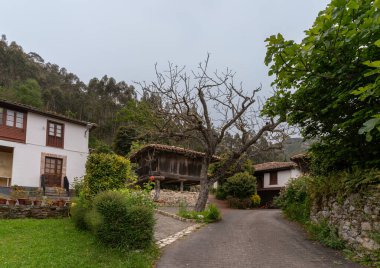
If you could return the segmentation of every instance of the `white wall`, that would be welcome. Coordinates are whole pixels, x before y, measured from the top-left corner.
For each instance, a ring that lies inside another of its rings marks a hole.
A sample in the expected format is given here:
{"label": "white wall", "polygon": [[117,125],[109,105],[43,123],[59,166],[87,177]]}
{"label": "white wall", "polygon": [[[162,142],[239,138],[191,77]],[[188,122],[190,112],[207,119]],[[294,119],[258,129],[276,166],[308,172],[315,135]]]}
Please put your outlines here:
{"label": "white wall", "polygon": [[47,121],[49,118],[29,112],[27,116],[27,127],[26,144],[0,140],[0,145],[14,148],[13,157],[12,185],[16,184],[22,186],[29,186],[38,187],[40,183],[41,153],[45,153],[54,154],[67,157],[66,175],[71,183],[75,177],[82,177],[85,173],[85,165],[88,154],[88,138],[89,134],[85,126],[78,125],[54,119],[52,121],[60,122],[65,125],[64,140],[64,148],[46,147],[46,135]]}
{"label": "white wall", "polygon": [[86,127],[84,126],[71,123],[47,117],[29,112],[27,116],[27,130],[26,143],[35,145],[46,146],[47,120],[49,120],[64,124],[65,131],[64,144],[64,149],[73,151],[82,152],[88,152],[88,130],[86,133]]}
{"label": "white wall", "polygon": [[291,178],[296,178],[298,177],[302,174],[299,168],[293,168],[295,169],[291,169]]}
{"label": "white wall", "polygon": [[301,173],[299,169],[297,168],[296,168],[289,170],[285,170],[277,171],[278,184],[276,185],[270,185],[270,173],[264,173],[264,188],[269,188],[284,187],[288,181],[292,178],[297,178]]}

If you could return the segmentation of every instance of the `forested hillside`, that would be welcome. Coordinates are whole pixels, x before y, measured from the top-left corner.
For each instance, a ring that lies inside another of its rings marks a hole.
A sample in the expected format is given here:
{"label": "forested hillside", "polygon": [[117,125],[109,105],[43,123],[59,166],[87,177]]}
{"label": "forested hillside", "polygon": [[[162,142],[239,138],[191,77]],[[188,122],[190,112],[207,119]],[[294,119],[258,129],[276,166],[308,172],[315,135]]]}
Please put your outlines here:
{"label": "forested hillside", "polygon": [[56,64],[45,62],[43,58],[35,52],[25,53],[20,45],[15,42],[8,42],[3,34],[0,43],[0,98],[31,105],[42,109],[56,112],[67,116],[86,121],[95,123],[99,126],[93,133],[92,137],[110,144],[120,124],[116,119],[117,112],[131,100],[136,98],[134,87],[129,85],[123,81],[117,82],[114,78],[106,76],[100,78],[93,78],[87,84],[79,79],[76,75],[67,71]]}

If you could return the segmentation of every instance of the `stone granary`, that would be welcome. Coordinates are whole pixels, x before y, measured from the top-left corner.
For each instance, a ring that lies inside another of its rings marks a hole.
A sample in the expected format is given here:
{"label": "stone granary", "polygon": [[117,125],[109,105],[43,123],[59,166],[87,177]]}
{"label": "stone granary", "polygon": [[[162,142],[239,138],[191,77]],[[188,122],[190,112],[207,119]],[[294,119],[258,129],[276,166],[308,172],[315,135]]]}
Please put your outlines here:
{"label": "stone granary", "polygon": [[[202,160],[205,155],[204,153],[182,148],[180,147],[157,144],[150,144],[145,146],[131,156],[131,162],[138,164],[137,174],[139,184],[146,182],[150,179],[155,181],[155,186],[158,197],[161,184],[179,184],[182,192],[184,185],[194,185],[199,184],[201,180]],[[218,157],[214,157],[213,161],[218,161]]]}

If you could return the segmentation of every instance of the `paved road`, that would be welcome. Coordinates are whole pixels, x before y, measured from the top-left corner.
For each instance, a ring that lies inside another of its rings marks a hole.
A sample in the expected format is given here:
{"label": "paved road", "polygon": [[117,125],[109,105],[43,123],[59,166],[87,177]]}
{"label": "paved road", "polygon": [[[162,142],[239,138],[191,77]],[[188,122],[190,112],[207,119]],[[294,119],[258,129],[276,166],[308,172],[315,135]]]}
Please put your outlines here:
{"label": "paved road", "polygon": [[234,210],[227,209],[223,210],[224,216],[222,222],[210,224],[186,238],[175,242],[164,249],[163,254],[157,264],[157,268],[179,268],[183,267],[192,268],[235,268],[258,267],[262,268],[271,267],[288,267],[316,268],[325,267],[362,267],[344,260],[336,251],[324,247],[315,242],[308,240],[300,227],[294,223],[289,222],[283,218],[280,210]]}
{"label": "paved road", "polygon": [[187,222],[183,222],[174,218],[166,216],[156,213],[155,216],[156,222],[155,227],[155,231],[154,236],[155,240],[159,240],[163,239],[180,231],[192,225],[194,225],[194,223]]}

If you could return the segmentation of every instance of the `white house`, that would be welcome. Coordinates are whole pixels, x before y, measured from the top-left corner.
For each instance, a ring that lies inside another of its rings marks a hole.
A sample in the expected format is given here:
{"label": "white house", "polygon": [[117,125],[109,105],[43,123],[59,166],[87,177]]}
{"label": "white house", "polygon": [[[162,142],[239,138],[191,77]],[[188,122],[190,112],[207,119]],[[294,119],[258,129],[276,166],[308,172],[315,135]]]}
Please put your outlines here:
{"label": "white house", "polygon": [[257,191],[261,198],[263,204],[266,204],[272,202],[274,196],[278,195],[280,191],[287,183],[290,179],[295,178],[301,175],[301,171],[298,166],[298,165],[293,162],[269,162],[265,163],[254,165],[255,171],[255,175],[257,179]]}
{"label": "white house", "polygon": [[64,175],[68,177],[70,184],[75,177],[82,177],[85,173],[85,164],[89,151],[88,146],[89,132],[94,126],[94,124],[73,119],[50,112],[45,112],[26,105],[18,104],[3,100],[0,100],[0,187],[7,187],[14,185],[33,187],[40,187],[40,176],[45,174],[47,187],[62,187]]}

